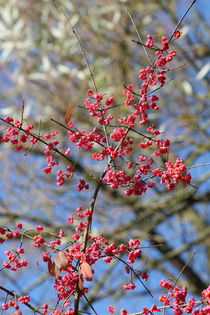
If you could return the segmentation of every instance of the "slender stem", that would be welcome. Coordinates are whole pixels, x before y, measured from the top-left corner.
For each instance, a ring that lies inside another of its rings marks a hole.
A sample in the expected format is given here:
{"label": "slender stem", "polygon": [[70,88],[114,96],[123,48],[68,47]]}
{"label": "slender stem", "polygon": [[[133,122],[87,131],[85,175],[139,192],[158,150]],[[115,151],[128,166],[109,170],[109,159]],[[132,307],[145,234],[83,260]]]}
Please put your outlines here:
{"label": "slender stem", "polygon": [[144,44],[141,42],[134,40],[131,41],[134,42],[144,47],[145,48],[146,48],[157,51],[158,50],[162,51],[160,50],[162,49],[155,46],[149,47],[148,47]]}
{"label": "slender stem", "polygon": [[136,271],[125,261],[119,257],[113,254],[111,255],[113,256],[127,266],[134,274],[141,283],[146,290],[149,294],[152,298],[153,296],[151,292],[146,286],[138,275]]}
{"label": "slender stem", "polygon": [[[74,35],[75,36],[81,51],[84,58],[92,80],[93,86],[96,92],[98,91],[96,83],[91,67],[84,49],[81,41],[76,31],[71,24],[69,17],[67,16],[62,8],[60,8],[60,10],[65,17]],[[109,140],[107,134],[107,130],[105,125],[103,125],[104,134],[107,142],[107,145],[109,145]],[[58,8],[56,4],[56,1],[55,4],[57,8]],[[102,117],[104,120],[103,114]]]}
{"label": "slender stem", "polygon": [[204,164],[199,164],[187,167],[189,168],[187,169],[196,168],[194,167],[208,166],[210,165],[210,163],[202,163]]}
{"label": "slender stem", "polygon": [[[135,30],[140,42],[142,43],[143,41],[141,36],[133,19],[127,7],[124,4],[124,7],[133,25]],[[148,53],[147,49],[145,45],[142,45],[145,53],[151,65],[153,64],[153,63]]]}
{"label": "slender stem", "polygon": [[168,41],[169,44],[172,39],[174,34],[179,27],[186,16],[187,14],[195,3],[196,3],[197,0],[193,0],[189,7],[188,8],[185,12],[182,17],[177,24],[175,28]]}
{"label": "slender stem", "polygon": [[176,285],[184,270],[189,264],[193,257],[195,256],[196,252],[193,252],[193,253],[187,261],[186,263],[181,270],[178,275],[175,281],[174,282],[172,289],[173,289]]}
{"label": "slender stem", "polygon": [[97,88],[93,73],[86,55],[85,51],[81,42],[78,36],[76,31],[71,24],[71,23],[69,18],[61,7],[60,9],[56,3],[56,1],[54,1],[56,8],[61,11],[64,16],[66,19],[73,33],[76,38],[79,45],[81,51],[83,55],[87,66],[90,74],[95,91],[97,91]]}

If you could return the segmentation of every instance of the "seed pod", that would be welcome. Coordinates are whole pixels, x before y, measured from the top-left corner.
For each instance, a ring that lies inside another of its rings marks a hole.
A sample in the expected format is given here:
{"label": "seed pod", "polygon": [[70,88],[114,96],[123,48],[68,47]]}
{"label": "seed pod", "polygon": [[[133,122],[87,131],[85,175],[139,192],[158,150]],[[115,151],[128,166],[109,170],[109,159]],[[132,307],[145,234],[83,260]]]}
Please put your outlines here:
{"label": "seed pod", "polygon": [[70,121],[72,113],[75,107],[76,106],[70,106],[67,111],[65,117],[65,121],[68,125],[69,120]]}
{"label": "seed pod", "polygon": [[60,251],[55,255],[54,260],[56,266],[59,270],[66,269],[68,267],[69,263],[68,258],[65,253],[64,251]]}
{"label": "seed pod", "polygon": [[51,259],[49,259],[48,262],[48,271],[51,276],[55,276],[55,263],[52,263]]}
{"label": "seed pod", "polygon": [[80,269],[79,274],[80,274],[88,281],[92,281],[93,271],[91,267],[88,263],[85,262],[80,265]]}

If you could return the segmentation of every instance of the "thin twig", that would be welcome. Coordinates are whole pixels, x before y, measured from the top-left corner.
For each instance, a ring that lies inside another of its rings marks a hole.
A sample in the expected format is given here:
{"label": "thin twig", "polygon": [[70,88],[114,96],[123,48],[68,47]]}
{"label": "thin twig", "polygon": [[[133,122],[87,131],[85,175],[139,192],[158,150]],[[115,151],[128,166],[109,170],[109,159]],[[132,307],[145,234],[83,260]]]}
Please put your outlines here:
{"label": "thin twig", "polygon": [[177,24],[168,41],[169,44],[172,39],[174,35],[174,34],[179,27],[186,16],[187,14],[195,3],[196,3],[197,0],[193,0],[189,7],[188,8],[185,12],[182,17]]}
{"label": "thin twig", "polygon": [[94,308],[93,307],[91,303],[85,294],[83,294],[83,296],[87,302],[90,307],[96,315],[98,315],[98,314]]}
{"label": "thin twig", "polygon": [[24,111],[25,105],[25,101],[23,100],[21,112],[21,125],[22,127],[24,116]]}
{"label": "thin twig", "polygon": [[[86,54],[81,41],[76,31],[71,24],[69,17],[67,16],[62,8],[60,8],[60,10],[65,17],[74,35],[75,36],[78,43],[81,51],[84,58],[90,74],[94,88],[96,92],[98,91],[94,76],[89,62]],[[106,139],[107,145],[108,147],[109,145],[109,141],[107,133],[106,127],[107,126],[103,125],[104,134]],[[102,118],[104,119],[103,115],[102,113]],[[58,8],[57,5],[56,7]]]}
{"label": "thin twig", "polygon": [[93,73],[88,60],[82,44],[78,36],[76,31],[71,24],[71,23],[69,18],[61,7],[60,9],[56,3],[56,1],[54,1],[56,8],[63,14],[67,21],[73,33],[76,38],[80,48],[85,60],[87,66],[90,74],[95,91],[97,91],[97,88]]}
{"label": "thin twig", "polygon": [[[137,36],[138,37],[140,42],[142,43],[143,41],[140,34],[134,21],[127,7],[127,6],[124,5],[124,7],[133,25],[136,32]],[[145,45],[142,45],[145,53],[151,65],[153,64],[153,63],[150,57],[146,47]]]}
{"label": "thin twig", "polygon": [[189,169],[197,167],[205,166],[209,166],[210,164],[210,163],[202,163],[204,164],[199,164],[187,167]]}
{"label": "thin twig", "polygon": [[134,273],[137,278],[141,283],[146,290],[150,295],[152,297],[153,297],[152,293],[150,291],[143,282],[135,270],[125,261],[119,257],[113,254],[111,254],[111,255],[123,263],[128,267],[129,267],[130,270]]}
{"label": "thin twig", "polygon": [[154,46],[149,47],[144,44],[141,42],[134,40],[131,41],[134,42],[144,47],[145,48],[146,48],[157,51],[158,50],[162,51],[162,49],[153,45]]}
{"label": "thin twig", "polygon": [[187,261],[186,263],[181,270],[176,279],[174,282],[172,289],[175,287],[178,281],[186,267],[190,264],[189,263],[195,255],[196,253],[197,252],[193,252],[193,253]]}
{"label": "thin twig", "polygon": [[67,130],[69,130],[69,128],[65,125],[61,123],[56,120],[55,121],[52,117],[50,120],[54,122]]}

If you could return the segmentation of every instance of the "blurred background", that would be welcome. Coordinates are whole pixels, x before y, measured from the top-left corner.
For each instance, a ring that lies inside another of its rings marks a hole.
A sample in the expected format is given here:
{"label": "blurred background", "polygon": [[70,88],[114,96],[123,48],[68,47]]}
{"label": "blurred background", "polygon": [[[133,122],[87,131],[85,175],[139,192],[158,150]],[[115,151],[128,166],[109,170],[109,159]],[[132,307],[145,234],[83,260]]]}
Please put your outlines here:
{"label": "blurred background", "polygon": [[[145,1],[90,0],[86,1],[76,0],[20,0],[0,0],[0,116],[11,115],[17,119],[21,118],[23,99],[25,103],[24,120],[33,124],[36,130],[42,134],[58,129],[61,148],[69,145],[65,130],[52,122],[51,117],[63,124],[66,111],[70,105],[76,105],[72,119],[76,121],[77,127],[91,130],[95,124],[81,108],[88,88],[92,88],[92,80],[76,38],[69,25],[67,18],[75,29],[89,61],[99,91],[109,96],[113,95],[120,104],[124,99],[122,92],[124,84],[133,83],[139,87],[138,71],[149,63],[141,46],[134,43],[131,39],[138,40],[135,30],[123,5],[127,6],[143,39],[150,33],[158,42],[162,35],[170,36],[179,20],[191,2],[187,0],[153,0]],[[127,279],[122,270],[123,266],[117,260],[109,265],[99,263],[94,278],[94,282],[89,284],[89,300],[100,315],[107,314],[106,307],[113,304],[117,308],[125,307],[130,312],[141,311],[142,306],[148,306],[158,302],[159,289],[158,282],[165,277],[175,280],[193,253],[195,254],[183,271],[178,281],[179,285],[186,285],[196,297],[208,284],[209,277],[210,245],[209,213],[210,207],[210,166],[201,166],[191,169],[193,185],[197,187],[179,185],[173,193],[157,186],[149,193],[141,197],[127,197],[120,191],[115,191],[106,186],[99,195],[93,226],[93,232],[107,237],[112,242],[120,243],[131,238],[139,238],[144,246],[142,257],[134,268],[141,271],[147,271],[150,276],[146,283],[155,298],[151,298],[140,283],[136,282],[138,288],[131,292],[122,291],[120,287]],[[178,55],[173,65],[176,70],[170,72],[168,78],[175,78],[156,94],[160,97],[160,111],[150,115],[167,138],[171,139],[170,159],[174,160],[177,155],[185,158],[188,166],[210,162],[210,108],[209,104],[210,64],[210,33],[209,16],[210,4],[208,0],[198,0],[185,19],[180,28],[183,37],[172,44]],[[0,225],[11,227],[18,221],[22,221],[26,229],[38,224],[44,224],[50,232],[54,233],[62,229],[66,229],[67,241],[72,232],[65,218],[80,204],[89,205],[94,186],[86,193],[75,193],[76,183],[83,174],[81,169],[86,169],[91,174],[100,174],[101,164],[91,163],[85,156],[85,152],[79,152],[72,146],[72,158],[77,161],[81,171],[63,186],[56,187],[55,174],[45,175],[42,170],[46,165],[42,147],[38,145],[33,147],[29,153],[13,151],[10,145],[5,144],[0,146],[1,175],[0,180]],[[41,260],[41,251],[33,248],[31,244],[24,240],[23,246],[30,255],[30,263],[28,268],[14,273],[4,270],[0,274],[1,281],[5,287],[21,295],[30,295],[32,304],[36,306],[44,303],[55,304],[55,293],[53,293],[53,278],[49,277],[46,266]],[[17,249],[16,241],[1,245],[0,259],[1,263],[5,260],[4,249]],[[115,115],[126,113],[127,109],[123,104],[114,111]],[[81,310],[93,313],[84,299]],[[4,132],[6,126],[0,123],[0,132]],[[0,292],[1,301],[5,299],[5,294]],[[34,313],[26,309],[24,314]],[[40,258],[39,267],[35,262]]]}

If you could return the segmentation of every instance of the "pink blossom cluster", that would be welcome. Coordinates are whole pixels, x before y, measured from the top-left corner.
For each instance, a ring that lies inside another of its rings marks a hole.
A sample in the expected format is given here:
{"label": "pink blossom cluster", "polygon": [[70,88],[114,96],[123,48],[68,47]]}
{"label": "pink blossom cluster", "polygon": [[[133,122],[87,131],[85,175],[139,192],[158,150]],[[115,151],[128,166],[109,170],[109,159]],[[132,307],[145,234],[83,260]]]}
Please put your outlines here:
{"label": "pink blossom cluster", "polygon": [[[204,303],[198,302],[192,297],[187,300],[186,298],[188,293],[188,290],[186,286],[181,287],[175,286],[173,284],[166,280],[162,280],[159,285],[167,290],[166,294],[162,294],[159,298],[160,302],[162,302],[164,306],[170,306],[173,310],[173,314],[176,315],[180,315],[186,313],[186,314],[201,315],[205,315],[210,314],[210,306],[208,305],[210,300],[209,301],[210,293],[210,286],[206,289],[201,292],[202,295],[205,299]],[[147,315],[148,314],[146,310],[146,308],[143,314]],[[160,307],[158,310],[156,306],[156,311],[160,311]]]}
{"label": "pink blossom cluster", "polygon": [[[193,297],[187,299],[188,290],[186,286],[181,288],[173,285],[170,281],[166,280],[160,280],[160,286],[166,290],[166,293],[159,296],[159,300],[164,306],[158,306],[154,304],[150,307],[143,307],[142,311],[137,313],[143,315],[156,315],[168,310],[168,309],[172,310],[172,314],[177,315],[187,314],[200,315],[206,315],[210,314],[210,286],[206,289],[204,289],[201,293],[203,300],[197,300]],[[109,306],[108,309],[109,313],[114,313],[116,309],[112,306]]]}
{"label": "pink blossom cluster", "polygon": [[[103,237],[99,236],[97,237],[89,235],[89,243],[84,252],[82,249],[84,244],[81,240],[80,242],[80,237],[87,225],[87,220],[91,215],[90,209],[85,209],[81,206],[79,206],[75,209],[75,213],[78,219],[77,225],[74,227],[76,234],[71,235],[73,242],[70,248],[62,251],[51,246],[52,249],[47,251],[43,251],[42,254],[43,261],[47,263],[49,272],[55,279],[54,287],[57,292],[59,300],[65,300],[75,292],[77,287],[78,281],[81,293],[87,293],[88,289],[84,285],[84,280],[91,281],[94,277],[94,273],[93,268],[97,261],[102,258],[105,263],[109,263],[114,259],[118,259],[118,255],[124,254],[127,258],[126,266],[128,270],[132,270],[132,264],[134,264],[136,260],[140,258],[141,254],[140,244],[139,240],[133,239],[129,240],[128,244],[121,244],[117,246],[115,243],[111,243]],[[131,282],[122,286],[124,290],[134,289],[135,285]],[[74,224],[75,220],[71,214],[67,220],[70,224]],[[77,268],[77,264],[75,262],[79,260],[80,262],[80,269]],[[141,278],[147,279],[145,276]]]}
{"label": "pink blossom cluster", "polygon": [[19,268],[22,268],[27,266],[28,264],[27,260],[23,259],[21,259],[21,254],[25,253],[24,252],[23,248],[18,248],[16,252],[15,251],[13,252],[8,250],[4,252],[7,257],[7,261],[5,261],[2,263],[2,267],[8,269],[15,271]]}
{"label": "pink blossom cluster", "polygon": [[167,183],[167,185],[166,187],[171,190],[173,190],[175,186],[178,182],[182,182],[186,184],[190,184],[191,178],[191,176],[189,172],[186,172],[186,166],[181,158],[177,158],[174,164],[170,160],[169,161],[165,163],[167,170],[162,173],[161,179],[161,183]]}
{"label": "pink blossom cluster", "polygon": [[19,305],[16,303],[18,302],[13,299],[11,299],[6,302],[2,303],[1,308],[2,306],[2,310],[7,310],[11,307],[12,307],[16,310],[20,309],[19,308]]}
{"label": "pink blossom cluster", "polygon": [[[78,283],[80,288],[81,296],[89,290],[85,286],[85,281],[92,281],[94,278],[94,266],[99,259],[103,259],[104,263],[109,263],[114,259],[118,259],[118,256],[123,254],[127,258],[125,274],[133,271],[132,266],[136,260],[140,258],[141,254],[140,242],[136,239],[130,239],[128,244],[119,244],[118,247],[115,243],[111,243],[103,237],[88,235],[89,242],[84,252],[83,250],[84,242],[80,240],[88,223],[88,218],[90,218],[92,214],[91,209],[86,209],[82,206],[78,206],[75,210],[75,214],[77,219],[77,225],[75,226],[75,219],[71,214],[66,221],[74,226],[76,234],[72,234],[72,245],[64,250],[59,249],[61,242],[61,238],[65,235],[63,230],[59,231],[57,239],[48,243],[43,236],[46,231],[43,225],[39,225],[35,226],[34,230],[39,233],[33,237],[34,241],[33,246],[42,248],[42,260],[47,263],[49,274],[55,278],[54,287],[57,292],[59,300],[65,300],[66,309],[64,314],[74,314],[71,304],[68,298],[70,296],[76,292]],[[29,263],[25,260],[20,260],[20,255],[25,253],[23,248],[18,248],[16,252],[8,251],[5,252],[9,261],[7,264],[3,263],[3,268],[8,268],[15,271],[16,269],[27,265]],[[132,282],[122,285],[122,290],[129,290],[134,289],[136,285]],[[24,303],[28,303],[30,300],[30,296],[24,296],[19,298],[17,302]],[[8,231],[13,234],[11,231],[1,227],[1,233],[4,237]],[[48,310],[48,306],[43,307],[42,314],[47,314]],[[18,231],[18,236],[22,236],[27,237],[27,233]],[[17,221],[16,225],[19,229],[23,229],[23,225]],[[58,310],[53,310],[50,314],[63,314]],[[1,306],[5,309],[9,305],[8,303]],[[80,268],[77,267],[77,261],[80,261]],[[48,246],[48,250],[44,249]],[[142,278],[146,279],[143,275]]]}
{"label": "pink blossom cluster", "polygon": [[7,239],[11,239],[20,237],[20,232],[18,230],[14,230],[12,231],[9,229],[2,227],[0,227],[0,235],[4,236],[6,237],[0,237],[0,244],[4,242],[6,238]]}
{"label": "pink blossom cluster", "polygon": [[0,143],[5,142],[9,142],[14,146],[16,150],[22,150],[23,148],[23,144],[27,142],[28,141],[32,143],[33,144],[34,144],[38,141],[35,138],[30,136],[30,132],[33,128],[33,126],[29,124],[28,123],[24,129],[24,131],[23,135],[20,131],[20,129],[22,125],[20,121],[16,120],[9,116],[8,116],[4,118],[5,122],[6,122],[10,125],[7,129],[5,133],[1,138],[0,136]]}

